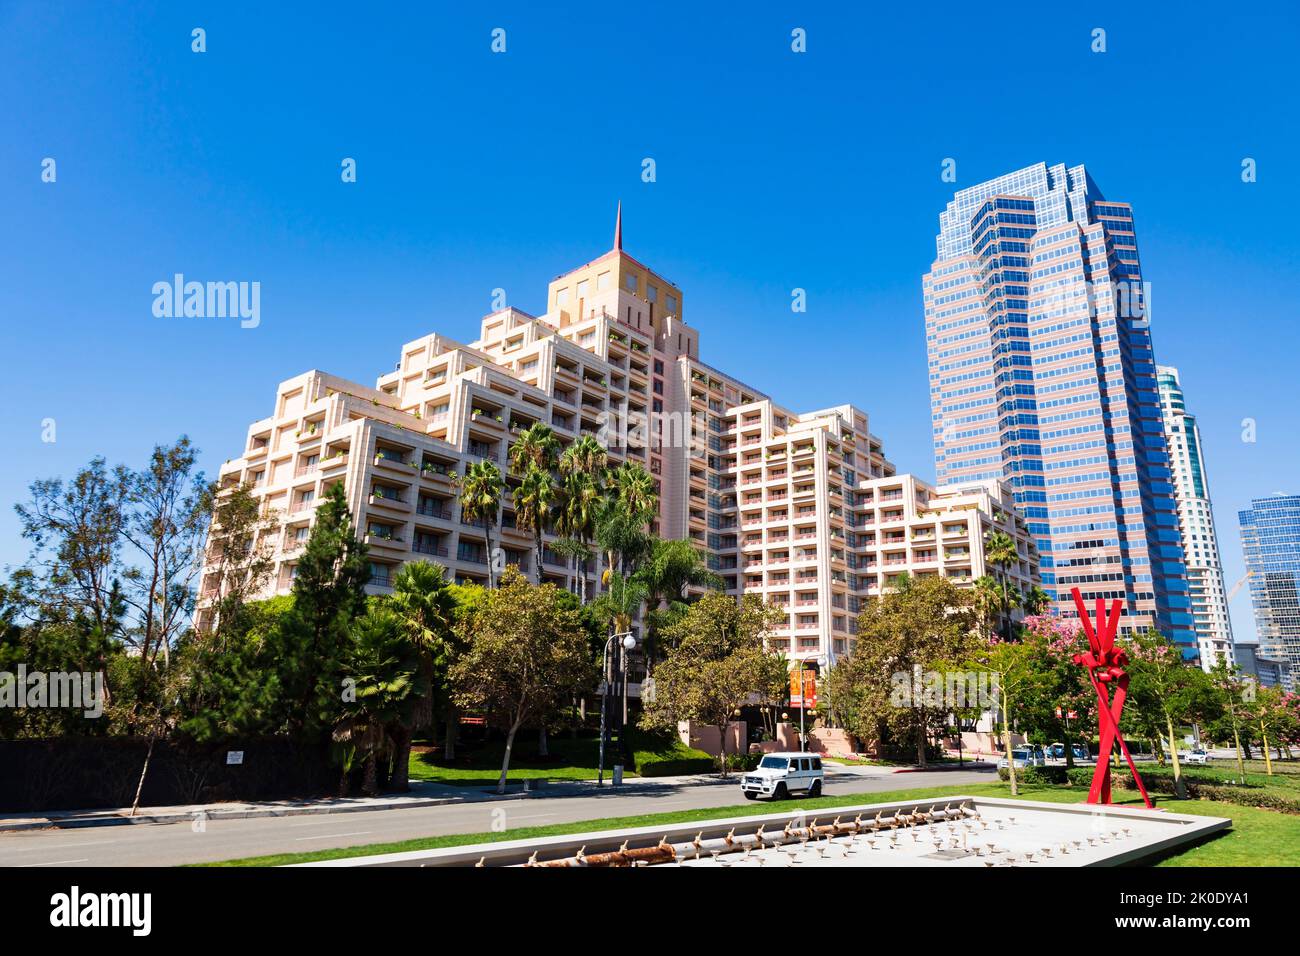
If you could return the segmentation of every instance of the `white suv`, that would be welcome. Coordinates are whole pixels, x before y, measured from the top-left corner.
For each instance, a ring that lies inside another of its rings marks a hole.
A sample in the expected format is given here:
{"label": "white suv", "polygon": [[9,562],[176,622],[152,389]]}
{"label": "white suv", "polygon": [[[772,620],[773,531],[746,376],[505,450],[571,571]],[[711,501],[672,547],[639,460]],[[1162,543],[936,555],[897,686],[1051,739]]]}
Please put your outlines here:
{"label": "white suv", "polygon": [[822,793],[824,775],[821,758],[815,755],[791,752],[769,754],[764,756],[755,770],[742,776],[741,787],[745,798],[752,800],[760,796],[783,799],[797,791],[805,793],[809,796],[818,796]]}

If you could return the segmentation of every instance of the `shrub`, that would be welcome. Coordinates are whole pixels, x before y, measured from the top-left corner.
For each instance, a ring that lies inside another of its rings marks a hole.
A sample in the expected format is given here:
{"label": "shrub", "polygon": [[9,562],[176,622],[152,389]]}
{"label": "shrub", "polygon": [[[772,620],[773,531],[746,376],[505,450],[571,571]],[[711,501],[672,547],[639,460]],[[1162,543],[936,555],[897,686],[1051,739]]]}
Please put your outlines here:
{"label": "shrub", "polygon": [[[1018,783],[1063,785],[1074,781],[1067,779],[1067,769],[1063,766],[1046,766],[1038,767],[1032,766],[1016,770]],[[1010,778],[1008,768],[999,768],[998,773],[1000,781],[1007,782]]]}
{"label": "shrub", "polygon": [[[1292,814],[1300,814],[1300,798],[1292,797],[1265,789],[1246,786],[1221,784],[1209,779],[1183,774],[1181,779],[1186,786],[1187,796],[1192,799],[1226,802],[1272,810]],[[1175,794],[1175,783],[1172,773],[1158,772],[1143,772],[1144,783],[1149,792],[1170,795]],[[1130,791],[1138,789],[1130,774],[1118,778],[1119,786]]]}

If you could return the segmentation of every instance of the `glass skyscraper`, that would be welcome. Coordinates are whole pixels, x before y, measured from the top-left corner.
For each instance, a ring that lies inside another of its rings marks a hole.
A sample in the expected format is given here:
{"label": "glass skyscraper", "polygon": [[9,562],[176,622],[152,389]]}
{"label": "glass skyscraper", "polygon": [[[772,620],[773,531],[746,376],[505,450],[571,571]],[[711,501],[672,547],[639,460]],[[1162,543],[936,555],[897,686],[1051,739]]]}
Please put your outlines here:
{"label": "glass skyscraper", "polygon": [[1061,616],[1075,616],[1070,590],[1077,585],[1089,601],[1097,597],[1124,601],[1123,633],[1154,626],[1195,657],[1197,649],[1170,462],[1164,435],[1144,285],[1130,205],[1106,199],[1083,167],[1040,163],[957,192],[940,217],[936,259],[923,284],[936,471],[940,485],[995,478],[1008,480],[1038,545],[1043,583]]}
{"label": "glass skyscraper", "polygon": [[1252,500],[1252,507],[1239,513],[1242,542],[1257,630],[1260,656],[1289,662],[1292,676],[1300,669],[1300,495],[1280,495]]}

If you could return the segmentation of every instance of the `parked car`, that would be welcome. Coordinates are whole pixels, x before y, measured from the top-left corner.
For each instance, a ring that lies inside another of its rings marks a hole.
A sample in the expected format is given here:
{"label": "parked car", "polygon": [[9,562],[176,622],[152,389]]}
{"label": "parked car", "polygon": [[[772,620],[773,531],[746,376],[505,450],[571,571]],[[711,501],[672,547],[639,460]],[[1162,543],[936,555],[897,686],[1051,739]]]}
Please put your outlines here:
{"label": "parked car", "polygon": [[783,799],[796,792],[803,792],[810,796],[819,796],[822,791],[824,774],[820,756],[803,753],[773,753],[763,757],[755,770],[742,775],[741,787],[745,798],[752,800],[762,796],[774,799]]}
{"label": "parked car", "polygon": [[1189,764],[1196,764],[1207,765],[1211,759],[1205,749],[1194,749],[1189,752],[1180,752],[1180,759]]}
{"label": "parked car", "polygon": [[[1029,766],[1043,766],[1047,763],[1042,746],[1024,746],[1013,748],[1012,757],[1017,769],[1022,769]],[[1008,758],[1004,756],[998,762],[999,769],[1008,768]]]}
{"label": "parked car", "polygon": [[[1046,749],[1046,756],[1051,759],[1058,760],[1065,760],[1065,744],[1058,742],[1049,745]],[[1076,743],[1071,745],[1073,757],[1076,761],[1085,760],[1090,760],[1091,757],[1087,749],[1083,744]]]}

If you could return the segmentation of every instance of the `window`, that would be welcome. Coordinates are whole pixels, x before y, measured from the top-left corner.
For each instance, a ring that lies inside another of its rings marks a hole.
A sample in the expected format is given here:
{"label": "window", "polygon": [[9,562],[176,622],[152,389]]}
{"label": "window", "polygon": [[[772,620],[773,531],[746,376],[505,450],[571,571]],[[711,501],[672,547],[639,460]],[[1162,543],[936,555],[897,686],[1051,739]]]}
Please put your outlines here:
{"label": "window", "polygon": [[634,274],[628,274],[625,278],[625,285],[628,291],[635,294],[637,292],[638,286],[637,276]]}
{"label": "window", "polygon": [[589,280],[583,280],[578,282],[576,288],[576,293],[579,298],[586,298],[589,292]]}
{"label": "window", "polygon": [[660,375],[664,374],[664,364],[662,360],[655,359],[654,364],[654,370],[655,374]]}
{"label": "window", "polygon": [[569,299],[569,289],[565,288],[558,291],[557,294],[557,305],[564,305],[568,303]]}
{"label": "window", "polygon": [[597,280],[597,291],[602,291],[606,290],[608,286],[610,273],[608,272],[603,272],[598,275]]}
{"label": "window", "polygon": [[658,291],[656,287],[652,285],[647,285],[647,297],[649,302],[653,303],[657,301],[657,295]]}
{"label": "window", "polygon": [[672,315],[676,315],[678,307],[676,297],[672,295],[667,295],[665,301],[666,312]]}

